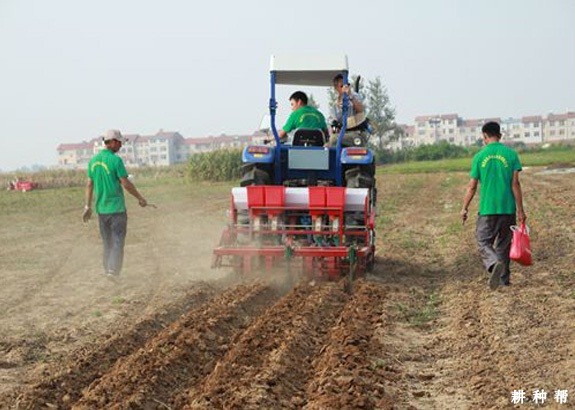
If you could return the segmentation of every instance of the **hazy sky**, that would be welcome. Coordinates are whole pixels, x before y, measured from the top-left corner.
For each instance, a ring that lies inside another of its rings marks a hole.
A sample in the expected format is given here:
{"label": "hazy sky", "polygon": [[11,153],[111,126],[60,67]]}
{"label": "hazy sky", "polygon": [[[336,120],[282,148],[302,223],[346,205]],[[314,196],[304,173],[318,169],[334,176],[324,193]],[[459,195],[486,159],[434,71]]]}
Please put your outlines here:
{"label": "hazy sky", "polygon": [[[49,165],[57,163],[56,147],[60,143],[85,141],[115,127],[126,133],[152,134],[161,129],[178,131],[185,137],[226,134],[248,134],[258,127],[269,98],[269,55],[286,53],[347,53],[351,72],[369,79],[380,76],[397,111],[397,122],[412,123],[416,114],[457,113],[465,118],[517,116],[575,111],[575,0],[386,0],[373,1],[305,0],[280,1],[98,0],[0,0],[0,169],[7,170],[34,163]],[[290,88],[280,92],[280,117],[288,113]],[[311,90],[325,112],[327,106],[324,89]]]}

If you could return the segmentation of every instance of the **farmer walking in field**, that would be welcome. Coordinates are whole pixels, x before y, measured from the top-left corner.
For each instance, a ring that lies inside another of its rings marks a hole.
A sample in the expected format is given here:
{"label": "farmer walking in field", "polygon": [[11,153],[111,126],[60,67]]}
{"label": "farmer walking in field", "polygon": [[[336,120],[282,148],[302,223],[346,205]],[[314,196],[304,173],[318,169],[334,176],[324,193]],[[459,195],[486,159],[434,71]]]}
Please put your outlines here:
{"label": "farmer walking in field", "polygon": [[85,192],[85,204],[82,221],[87,222],[92,216],[91,200],[95,197],[95,209],[98,214],[100,232],[103,242],[103,260],[104,274],[113,277],[118,276],[121,270],[123,261],[125,237],[127,232],[127,217],[124,194],[122,187],[137,199],[140,206],[147,207],[147,202],[128,178],[127,172],[122,159],[116,154],[122,146],[124,139],[119,130],[108,130],[104,137],[105,148],[92,158],[88,166],[88,179]]}
{"label": "farmer walking in field", "polygon": [[491,289],[496,289],[500,284],[510,286],[510,260],[509,256],[512,237],[511,226],[516,224],[516,219],[521,223],[527,218],[523,208],[522,192],[518,174],[522,169],[518,154],[512,149],[501,143],[500,125],[495,122],[487,122],[482,128],[483,139],[485,146],[473,158],[470,174],[470,179],[464,199],[460,215],[464,224],[468,217],[468,207],[476,192],[478,183],[480,183],[480,199],[476,230],[476,237],[484,266],[490,274],[489,285]]}

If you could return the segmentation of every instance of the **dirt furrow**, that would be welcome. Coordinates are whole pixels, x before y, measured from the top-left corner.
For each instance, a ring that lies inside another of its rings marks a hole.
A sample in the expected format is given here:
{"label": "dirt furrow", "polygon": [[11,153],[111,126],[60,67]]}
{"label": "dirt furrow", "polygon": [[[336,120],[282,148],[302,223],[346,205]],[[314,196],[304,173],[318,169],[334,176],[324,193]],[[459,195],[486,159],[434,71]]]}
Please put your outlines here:
{"label": "dirt furrow", "polygon": [[575,320],[575,305],[571,290],[572,280],[573,245],[563,233],[559,234],[545,224],[574,226],[573,214],[567,215],[563,206],[555,206],[557,193],[564,192],[564,186],[535,179],[526,184],[526,208],[532,224],[532,242],[534,253],[534,265],[528,268],[512,263],[512,287],[500,287],[496,292],[488,290],[473,241],[467,241],[467,246],[458,249],[460,254],[451,270],[460,273],[464,281],[447,282],[442,290],[444,316],[440,322],[443,326],[428,334],[424,347],[435,360],[423,360],[419,370],[431,370],[434,377],[423,383],[430,395],[416,399],[417,404],[423,408],[439,408],[451,403],[458,408],[505,408],[509,406],[512,390],[525,390],[528,399],[534,389],[543,389],[552,395],[555,389],[567,389],[572,378],[572,366],[568,365],[573,352],[574,329],[569,324]]}
{"label": "dirt furrow", "polygon": [[377,365],[378,359],[382,354],[382,346],[374,336],[377,330],[383,326],[383,311],[386,292],[380,285],[359,280],[355,285],[353,297],[345,306],[336,324],[330,329],[326,344],[322,347],[321,352],[312,363],[313,378],[309,380],[306,389],[306,400],[304,408],[308,409],[343,408],[392,408],[393,399],[386,393],[384,386],[386,376],[385,369]]}
{"label": "dirt furrow", "polygon": [[201,305],[216,294],[217,288],[204,283],[199,283],[179,301],[167,306],[153,315],[142,319],[118,334],[105,338],[101,344],[90,344],[78,350],[66,361],[64,366],[53,368],[49,367],[43,370],[44,380],[32,386],[21,388],[0,397],[0,402],[13,402],[16,408],[36,408],[44,406],[56,406],[62,409],[67,409],[81,397],[81,390],[105,373],[121,358],[127,356],[142,347],[149,339],[153,337],[184,312],[195,306]]}
{"label": "dirt furrow", "polygon": [[341,291],[341,284],[331,283],[323,283],[318,286],[303,285],[298,287],[272,307],[249,328],[234,345],[202,384],[190,390],[186,398],[182,398],[179,404],[187,403],[186,408],[287,408],[300,407],[304,400],[303,396],[306,379],[310,377],[310,364],[313,357],[318,353],[327,330],[336,319],[348,297]]}
{"label": "dirt furrow", "polygon": [[136,352],[118,361],[112,369],[89,387],[82,398],[75,404],[73,408],[154,408],[169,402],[181,387],[193,382],[211,372],[217,361],[226,351],[226,344],[246,325],[277,297],[275,290],[262,284],[241,285],[230,289],[205,306],[188,312]]}

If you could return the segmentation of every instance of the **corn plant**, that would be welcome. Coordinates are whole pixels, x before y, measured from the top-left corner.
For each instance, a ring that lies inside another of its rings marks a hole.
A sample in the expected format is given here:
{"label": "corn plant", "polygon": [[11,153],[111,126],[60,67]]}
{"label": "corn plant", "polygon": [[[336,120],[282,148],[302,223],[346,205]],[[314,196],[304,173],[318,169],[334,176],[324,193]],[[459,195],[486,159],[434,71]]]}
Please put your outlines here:
{"label": "corn plant", "polygon": [[202,181],[226,181],[236,179],[240,177],[241,157],[241,150],[235,149],[225,149],[202,153],[193,155],[190,159],[188,165],[188,175],[190,179]]}

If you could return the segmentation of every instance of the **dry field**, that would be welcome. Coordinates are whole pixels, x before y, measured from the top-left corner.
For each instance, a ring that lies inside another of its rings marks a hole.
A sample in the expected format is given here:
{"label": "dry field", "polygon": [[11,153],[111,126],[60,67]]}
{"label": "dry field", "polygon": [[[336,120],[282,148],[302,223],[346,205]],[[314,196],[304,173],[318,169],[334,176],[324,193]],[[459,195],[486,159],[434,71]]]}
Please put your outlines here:
{"label": "dry field", "polygon": [[[536,264],[529,268],[513,265],[512,286],[490,291],[475,247],[473,222],[462,227],[458,214],[467,179],[466,173],[451,173],[378,175],[378,251],[375,272],[355,282],[353,295],[344,294],[341,282],[315,283],[303,279],[292,289],[281,288],[281,272],[235,278],[229,272],[210,270],[211,248],[217,243],[229,201],[228,184],[190,186],[174,181],[168,184],[144,183],[139,188],[158,209],[141,209],[129,198],[129,227],[123,276],[114,282],[100,275],[100,245],[96,221],[81,224],[82,190],[72,188],[0,194],[0,409],[77,409],[130,408],[157,409],[206,408],[280,408],[341,409],[345,408],[450,409],[510,408],[512,391],[524,390],[526,399],[532,399],[534,390],[547,391],[546,408],[575,408],[575,179],[572,174],[544,173],[535,168],[526,170],[522,178]],[[553,396],[557,390],[568,390],[567,404],[557,404]]]}

